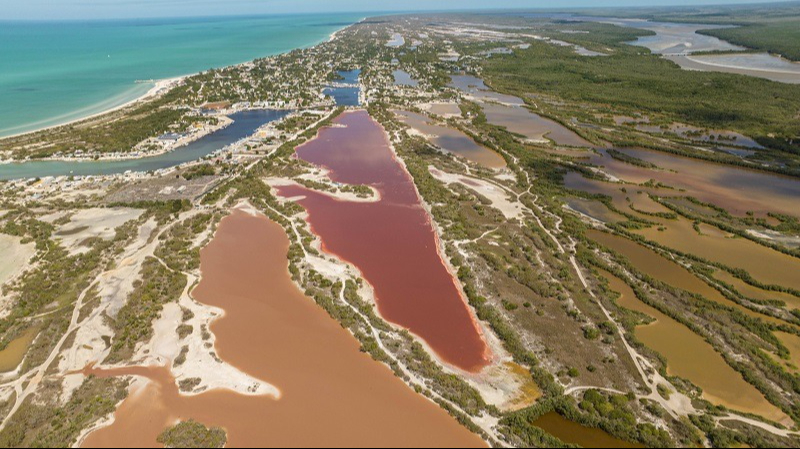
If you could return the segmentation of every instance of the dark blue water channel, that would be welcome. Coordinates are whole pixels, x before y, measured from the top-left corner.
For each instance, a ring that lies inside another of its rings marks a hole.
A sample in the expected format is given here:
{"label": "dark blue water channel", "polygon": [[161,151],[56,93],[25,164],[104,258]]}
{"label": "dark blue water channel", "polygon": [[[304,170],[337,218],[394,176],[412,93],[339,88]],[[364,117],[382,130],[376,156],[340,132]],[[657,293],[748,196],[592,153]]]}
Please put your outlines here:
{"label": "dark blue water channel", "polygon": [[333,97],[338,106],[360,106],[360,95],[359,78],[362,70],[351,70],[349,71],[340,71],[339,74],[343,79],[337,81],[338,87],[329,87],[324,90],[324,94]]}
{"label": "dark blue water channel", "polygon": [[7,180],[65,176],[90,176],[119,174],[127,172],[147,172],[172,167],[202,158],[255,133],[259,127],[288,115],[290,111],[270,110],[251,110],[235,113],[230,116],[234,121],[231,125],[168,153],[162,155],[137,159],[113,161],[30,161],[0,165],[0,180]]}

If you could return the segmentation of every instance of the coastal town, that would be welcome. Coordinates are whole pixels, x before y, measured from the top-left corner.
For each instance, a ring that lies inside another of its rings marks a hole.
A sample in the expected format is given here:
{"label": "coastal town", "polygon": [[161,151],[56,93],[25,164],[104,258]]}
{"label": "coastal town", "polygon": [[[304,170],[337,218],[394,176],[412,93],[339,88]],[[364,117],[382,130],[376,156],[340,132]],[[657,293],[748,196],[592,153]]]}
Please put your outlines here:
{"label": "coastal town", "polygon": [[[626,447],[798,447],[800,414],[800,247],[798,123],[790,117],[800,111],[800,73],[766,74],[763,66],[746,73],[681,67],[655,48],[675,46],[674,37],[653,25],[641,29],[622,19],[504,14],[441,13],[367,18],[340,30],[318,45],[163,82],[137,101],[81,121],[0,139],[0,342],[0,446],[192,445],[199,434],[215,447],[289,444],[401,446]],[[758,118],[737,105],[764,106]],[[684,101],[666,93],[685,91],[695,96]]]}

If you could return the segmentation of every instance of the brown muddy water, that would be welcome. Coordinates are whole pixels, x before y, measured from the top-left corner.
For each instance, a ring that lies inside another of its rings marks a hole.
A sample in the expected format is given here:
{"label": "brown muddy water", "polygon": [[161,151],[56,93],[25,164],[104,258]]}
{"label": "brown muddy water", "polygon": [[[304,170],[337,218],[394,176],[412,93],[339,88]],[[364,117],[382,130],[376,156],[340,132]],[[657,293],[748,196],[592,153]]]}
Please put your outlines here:
{"label": "brown muddy water", "polygon": [[521,135],[533,141],[552,140],[559,145],[583,147],[593,147],[593,145],[568,128],[555,121],[540,116],[522,107],[512,107],[491,103],[486,103],[482,106],[488,122],[494,125],[505,127],[510,132]]}
{"label": "brown muddy water", "polygon": [[667,259],[653,251],[629,239],[608,233],[590,229],[587,233],[588,237],[626,257],[637,269],[653,278],[672,286],[693,293],[698,294],[709,300],[737,309],[746,314],[776,324],[786,324],[786,322],[774,317],[764,315],[740,305],[728,299],[717,290],[695,276],[688,270],[677,263]]}
{"label": "brown muddy water", "polygon": [[611,202],[616,209],[630,215],[635,215],[644,219],[652,220],[652,217],[646,214],[666,212],[671,212],[667,208],[651,199],[646,193],[650,190],[633,185],[618,184],[592,179],[585,178],[583,175],[577,172],[568,172],[564,178],[564,183],[565,187],[576,190],[580,190],[588,193],[604,195],[611,197]]}
{"label": "brown muddy water", "polygon": [[427,136],[429,141],[443,150],[488,168],[497,169],[506,167],[505,159],[497,153],[477,143],[467,135],[455,129],[445,126],[441,126],[434,123],[427,116],[407,111],[394,111],[401,121],[417,131]]}
{"label": "brown muddy water", "polygon": [[217,337],[215,350],[220,357],[251,375],[275,385],[283,393],[278,400],[268,397],[248,397],[225,391],[211,391],[192,397],[181,396],[167,368],[134,367],[93,373],[102,376],[139,375],[152,379],[151,383],[130,396],[117,411],[112,425],[92,433],[85,442],[85,447],[155,447],[157,434],[178,421],[192,418],[210,426],[221,426],[228,432],[228,447],[374,447],[486,446],[479,438],[462,427],[439,407],[411,390],[386,367],[359,351],[360,344],[292,283],[287,267],[288,239],[281,227],[262,216],[254,216],[238,211],[222,221],[212,242],[202,252],[202,281],[193,294],[198,301],[225,310],[225,316],[211,326]]}
{"label": "brown muddy water", "polygon": [[5,349],[0,352],[0,373],[14,371],[24,359],[31,345],[40,331],[36,328],[31,328],[22,333],[20,336],[8,343]]}
{"label": "brown muddy water", "polygon": [[800,298],[791,294],[774,291],[764,290],[746,283],[726,271],[719,270],[713,274],[715,278],[725,283],[730,285],[745,297],[760,300],[779,300],[785,303],[787,308],[794,309],[800,309]]}
{"label": "brown muddy water", "polygon": [[533,425],[542,429],[566,443],[576,445],[587,448],[641,448],[646,446],[619,439],[598,428],[587,427],[567,419],[555,412],[551,412],[541,416],[533,422]]}
{"label": "brown muddy water", "polygon": [[534,405],[542,395],[541,391],[531,375],[530,370],[525,368],[514,362],[505,362],[504,365],[508,371],[519,383],[518,394],[511,400],[502,406],[501,410],[505,411],[510,410],[514,411],[523,409]]}
{"label": "brown muddy water", "polygon": [[336,127],[323,129],[317,138],[298,148],[297,155],[305,161],[327,168],[333,181],[345,184],[372,186],[380,192],[381,198],[376,202],[353,202],[338,200],[328,195],[299,186],[278,187],[279,196],[294,199],[307,210],[312,231],[321,238],[324,251],[334,254],[358,268],[365,279],[374,289],[379,313],[387,320],[405,328],[422,339],[445,362],[467,371],[478,371],[489,363],[491,354],[454,278],[440,257],[438,238],[409,174],[395,156],[383,129],[365,110],[342,114],[336,121]]}
{"label": "brown muddy water", "polygon": [[[758,216],[765,216],[769,212],[796,216],[800,215],[797,198],[800,198],[800,181],[794,178],[673,155],[651,150],[626,148],[618,151],[656,165],[661,169],[654,169],[637,166],[613,159],[602,149],[597,149],[590,159],[590,163],[603,167],[603,170],[613,176],[628,182],[639,184],[654,180],[683,191],[676,190],[650,189],[627,185],[628,192],[639,190],[652,191],[662,196],[692,196],[703,202],[714,204],[727,210],[736,215],[742,216],[751,211]],[[609,185],[611,189],[619,189],[612,184],[595,181],[596,183]],[[569,177],[564,182],[571,181]]]}
{"label": "brown muddy water", "polygon": [[676,192],[674,196],[692,196],[703,202],[714,204],[727,210],[736,215],[743,216],[749,211],[762,215],[771,212],[796,216],[800,215],[798,200],[800,196],[800,180],[794,178],[672,155],[656,151],[640,149],[622,149],[621,152],[654,164],[664,170],[653,170],[606,159],[604,163],[612,174],[628,181],[639,183],[654,179],[672,187],[685,189],[685,192]]}
{"label": "brown muddy water", "polygon": [[669,374],[688,379],[703,390],[703,397],[714,404],[721,405],[737,410],[757,414],[775,421],[790,420],[782,411],[767,401],[757,389],[743,379],[742,375],[729,366],[722,357],[708,342],[685,326],[639,300],[631,288],[622,280],[610,273],[600,270],[601,275],[608,279],[611,290],[621,294],[617,303],[623,307],[643,313],[657,320],[647,325],[636,327],[635,336],[646,345],[659,353],[667,359],[667,370]]}
{"label": "brown muddy water", "polygon": [[598,201],[575,197],[573,198],[569,198],[564,200],[570,208],[583,214],[590,217],[605,223],[612,223],[624,221],[628,220],[623,216],[612,211],[604,204]]}
{"label": "brown muddy water", "polygon": [[783,360],[779,361],[791,372],[796,373],[800,370],[800,336],[793,334],[779,331],[774,334],[790,352],[790,357],[788,362]]}
{"label": "brown muddy water", "polygon": [[711,261],[718,262],[730,267],[743,269],[756,279],[766,284],[786,286],[800,291],[800,259],[785,254],[741,237],[730,235],[713,226],[703,224],[698,227],[702,235],[695,230],[692,222],[683,218],[676,220],[664,220],[662,230],[656,227],[635,231],[649,240],[685,253],[689,253]]}
{"label": "brown muddy water", "polygon": [[492,101],[511,105],[520,106],[525,104],[523,100],[515,96],[498,93],[493,91],[486,85],[482,79],[469,75],[455,75],[451,77],[451,83],[447,86],[455,88],[466,94],[468,94],[481,101]]}

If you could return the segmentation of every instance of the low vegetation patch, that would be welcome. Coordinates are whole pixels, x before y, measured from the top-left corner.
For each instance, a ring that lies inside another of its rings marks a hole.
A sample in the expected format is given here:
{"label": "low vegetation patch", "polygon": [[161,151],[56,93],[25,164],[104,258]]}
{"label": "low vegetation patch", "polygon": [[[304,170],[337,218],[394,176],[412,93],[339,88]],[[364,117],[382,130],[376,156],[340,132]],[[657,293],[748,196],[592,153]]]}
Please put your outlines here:
{"label": "low vegetation patch", "polygon": [[157,441],[168,448],[220,448],[224,447],[227,441],[227,437],[226,433],[222,428],[216,427],[209,428],[202,424],[193,420],[188,420],[167,429],[159,435]]}

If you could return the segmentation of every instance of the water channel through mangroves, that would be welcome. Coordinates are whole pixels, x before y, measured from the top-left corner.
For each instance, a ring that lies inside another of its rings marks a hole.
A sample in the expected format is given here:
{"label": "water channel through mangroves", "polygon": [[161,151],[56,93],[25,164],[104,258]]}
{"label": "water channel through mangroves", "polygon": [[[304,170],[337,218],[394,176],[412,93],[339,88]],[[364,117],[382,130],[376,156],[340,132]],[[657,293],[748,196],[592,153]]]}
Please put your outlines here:
{"label": "water channel through mangroves", "polygon": [[630,182],[643,183],[652,179],[672,187],[686,190],[669,196],[692,196],[703,202],[717,205],[736,215],[743,216],[748,212],[764,215],[770,212],[788,215],[800,215],[798,200],[800,196],[800,182],[797,178],[678,156],[652,150],[628,148],[619,151],[657,166],[660,169],[652,169],[636,166],[615,160],[610,157],[593,157],[591,162],[603,166],[612,175]]}
{"label": "water channel through mangroves", "polygon": [[691,196],[703,202],[712,203],[742,217],[749,212],[764,217],[771,213],[797,216],[800,211],[797,206],[800,195],[800,181],[789,177],[690,159],[646,150],[633,149],[619,150],[661,168],[656,169],[636,166],[613,159],[602,148],[590,158],[590,162],[616,178],[635,183],[644,183],[654,180],[675,188],[663,189],[606,182],[586,178],[576,173],[569,173],[565,178],[565,185],[571,188],[610,196],[615,206],[619,209],[657,223],[654,227],[634,231],[650,240],[665,246],[734,268],[744,269],[756,279],[767,284],[775,284],[798,289],[800,285],[797,274],[800,267],[798,259],[743,238],[735,236],[707,224],[694,225],[692,221],[683,218],[671,220],[639,214],[635,211],[654,212],[669,212],[666,208],[650,199],[648,193],[669,197],[678,196]]}
{"label": "water channel through mangroves", "polygon": [[380,193],[380,200],[372,202],[353,202],[336,199],[329,195],[298,186],[278,187],[281,197],[294,199],[307,210],[309,222],[314,233],[320,237],[325,251],[334,254],[357,267],[374,290],[379,313],[387,320],[405,328],[423,339],[434,352],[447,363],[468,371],[477,371],[489,363],[490,352],[453,276],[441,258],[438,238],[409,174],[395,156],[383,128],[364,111],[344,113],[335,122],[335,126],[323,129],[315,139],[297,149],[297,154],[302,160],[327,168],[333,181],[346,184],[371,186]]}
{"label": "water channel through mangroves", "polygon": [[702,296],[707,299],[738,310],[753,317],[777,324],[785,324],[785,322],[777,318],[756,312],[728,299],[717,290],[695,276],[687,269],[677,263],[662,256],[650,249],[633,241],[623,237],[596,230],[589,230],[586,235],[593,240],[625,257],[641,272],[657,280],[679,289]]}
{"label": "water channel through mangroves", "polygon": [[137,172],[145,172],[168,168],[199,159],[209,155],[255,133],[257,129],[266,124],[284,117],[291,111],[273,110],[248,110],[232,114],[233,123],[222,129],[162,155],[124,160],[80,161],[29,161],[17,163],[0,164],[0,180],[69,176],[91,176],[121,174],[128,171]]}
{"label": "water channel through mangroves", "polygon": [[506,167],[506,160],[499,154],[484,146],[477,143],[469,136],[459,130],[446,126],[438,125],[425,115],[407,111],[395,111],[395,113],[402,122],[426,136],[430,142],[445,151],[464,158],[479,165],[493,169],[500,169]]}
{"label": "water channel through mangroves", "polygon": [[635,331],[636,337],[646,345],[664,356],[667,361],[667,370],[669,374],[687,378],[702,389],[704,398],[715,404],[724,405],[733,409],[760,415],[776,421],[785,421],[789,419],[780,409],[768,402],[754,386],[746,382],[741,374],[728,365],[723,358],[708,342],[685,326],[639,300],[632,289],[624,281],[610,273],[601,270],[599,274],[608,279],[610,289],[620,294],[618,302],[622,307],[643,313],[657,320],[647,325],[638,326]]}
{"label": "water channel through mangroves", "polygon": [[800,290],[800,259],[756,243],[748,239],[725,232],[718,228],[704,224],[698,224],[696,231],[694,222],[683,218],[675,220],[664,220],[659,228],[652,227],[634,232],[649,240],[669,248],[696,255],[708,260],[721,263],[733,268],[744,270],[760,282],[770,285],[778,285]]}
{"label": "water channel through mangroves", "polygon": [[179,420],[195,419],[209,426],[222,426],[228,434],[228,447],[314,447],[319,446],[350,447],[485,447],[485,443],[432,402],[412,391],[386,367],[360,352],[358,342],[309,298],[303,295],[291,280],[287,265],[288,240],[282,228],[264,217],[237,211],[222,221],[213,240],[202,252],[202,281],[192,294],[198,301],[225,310],[224,317],[213,323],[211,329],[217,336],[215,351],[224,360],[280,389],[280,400],[268,396],[252,397],[219,390],[209,391],[193,397],[182,396],[167,368],[149,367],[122,368],[108,371],[90,370],[91,374],[104,377],[127,375],[144,376],[152,381],[134,393],[119,406],[112,425],[93,432],[83,444],[87,447],[155,447],[158,433]]}
{"label": "water channel through mangroves", "polygon": [[553,120],[542,117],[521,106],[517,107],[500,105],[495,103],[486,103],[482,106],[488,122],[494,125],[505,127],[510,132],[521,135],[532,141],[542,142],[549,139],[560,145],[586,147],[592,147],[593,145],[568,128]]}

